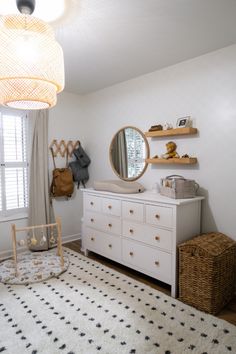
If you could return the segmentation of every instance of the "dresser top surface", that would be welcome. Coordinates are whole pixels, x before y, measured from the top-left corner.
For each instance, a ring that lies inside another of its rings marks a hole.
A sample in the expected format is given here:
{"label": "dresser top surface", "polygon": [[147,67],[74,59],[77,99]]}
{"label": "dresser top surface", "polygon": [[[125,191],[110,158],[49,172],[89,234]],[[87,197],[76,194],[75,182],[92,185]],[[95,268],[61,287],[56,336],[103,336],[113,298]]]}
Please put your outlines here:
{"label": "dresser top surface", "polygon": [[129,194],[125,194],[115,193],[104,191],[99,191],[92,188],[82,188],[81,190],[83,193],[95,195],[103,197],[111,197],[117,199],[127,200],[134,201],[145,201],[175,205],[180,205],[192,203],[200,201],[204,199],[204,197],[200,196],[194,197],[196,198],[180,199],[172,199],[161,195],[157,193],[154,193],[148,190],[141,193]]}

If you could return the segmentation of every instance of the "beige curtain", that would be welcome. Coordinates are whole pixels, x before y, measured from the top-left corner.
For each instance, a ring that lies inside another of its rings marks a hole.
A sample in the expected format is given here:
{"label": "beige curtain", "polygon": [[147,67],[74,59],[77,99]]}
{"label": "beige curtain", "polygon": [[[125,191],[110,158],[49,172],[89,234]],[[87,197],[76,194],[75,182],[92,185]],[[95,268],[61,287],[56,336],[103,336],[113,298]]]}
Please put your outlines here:
{"label": "beige curtain", "polygon": [[[34,111],[29,114],[29,119],[34,120],[34,128],[32,142],[32,146],[30,168],[30,177],[29,200],[29,215],[28,222],[29,226],[48,224],[54,222],[55,219],[52,205],[50,201],[49,173],[48,166],[48,110],[40,110],[38,111]],[[39,231],[31,232],[28,236],[28,242],[30,250],[46,250],[54,246],[56,239],[56,230],[46,230],[42,228]]]}
{"label": "beige curtain", "polygon": [[128,177],[128,165],[127,146],[125,132],[125,130],[121,130],[120,132],[116,134],[114,141],[113,149],[112,154],[112,159],[114,167],[117,172],[121,177],[126,178]]}

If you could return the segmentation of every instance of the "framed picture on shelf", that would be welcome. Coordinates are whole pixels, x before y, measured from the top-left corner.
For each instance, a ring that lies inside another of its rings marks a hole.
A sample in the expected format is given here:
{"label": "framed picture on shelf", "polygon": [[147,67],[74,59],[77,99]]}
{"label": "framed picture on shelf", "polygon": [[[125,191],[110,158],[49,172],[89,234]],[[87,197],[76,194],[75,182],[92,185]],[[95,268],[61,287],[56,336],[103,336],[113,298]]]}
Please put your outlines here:
{"label": "framed picture on shelf", "polygon": [[177,128],[181,128],[190,127],[191,125],[191,117],[189,116],[184,117],[178,118],[176,125]]}

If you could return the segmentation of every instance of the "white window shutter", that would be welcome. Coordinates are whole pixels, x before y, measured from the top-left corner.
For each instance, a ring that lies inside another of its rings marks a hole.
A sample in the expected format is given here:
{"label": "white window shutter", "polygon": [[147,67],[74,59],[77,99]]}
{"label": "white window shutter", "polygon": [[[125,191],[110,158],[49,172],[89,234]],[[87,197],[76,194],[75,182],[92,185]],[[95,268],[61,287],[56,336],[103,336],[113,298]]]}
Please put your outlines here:
{"label": "white window shutter", "polygon": [[28,174],[27,151],[27,117],[18,115],[2,114],[0,128],[1,126],[0,134],[1,156],[0,154],[1,162],[1,197],[0,201],[2,206],[1,212],[7,214],[9,213],[22,211],[28,207]]}
{"label": "white window shutter", "polygon": [[27,180],[27,173],[26,168],[22,167],[12,167],[8,168],[5,168],[5,180],[6,202],[6,210],[9,210],[25,208],[28,206]]}

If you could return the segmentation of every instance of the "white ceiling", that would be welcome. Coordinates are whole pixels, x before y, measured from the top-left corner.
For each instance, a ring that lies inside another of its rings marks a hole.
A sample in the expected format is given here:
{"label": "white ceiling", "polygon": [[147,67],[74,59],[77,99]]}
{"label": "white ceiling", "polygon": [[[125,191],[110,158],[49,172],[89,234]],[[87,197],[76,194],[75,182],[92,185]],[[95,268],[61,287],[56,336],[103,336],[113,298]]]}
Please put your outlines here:
{"label": "white ceiling", "polygon": [[[232,44],[236,42],[236,0],[64,0],[71,10],[66,22],[57,26],[56,35],[64,50],[66,82],[66,90],[74,93],[85,94],[159,69],[206,53]],[[36,6],[41,1],[36,0]]]}

